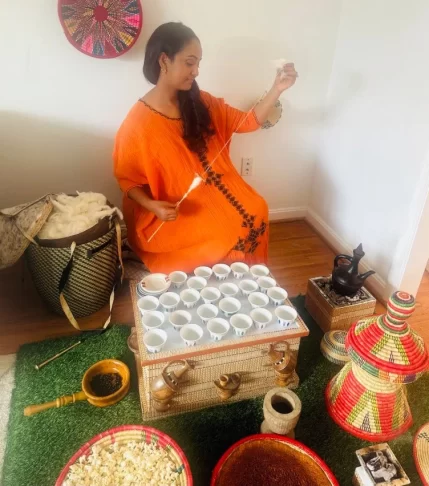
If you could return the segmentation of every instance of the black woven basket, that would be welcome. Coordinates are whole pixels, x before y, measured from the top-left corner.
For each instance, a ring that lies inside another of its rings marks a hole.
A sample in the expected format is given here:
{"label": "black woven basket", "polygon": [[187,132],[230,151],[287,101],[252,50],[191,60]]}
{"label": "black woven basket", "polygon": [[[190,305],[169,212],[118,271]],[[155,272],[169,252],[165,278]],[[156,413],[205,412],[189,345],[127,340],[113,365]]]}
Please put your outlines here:
{"label": "black woven basket", "polygon": [[37,290],[50,309],[58,314],[65,315],[71,320],[68,310],[77,318],[87,316],[97,311],[109,301],[119,274],[120,228],[116,218],[104,218],[97,224],[84,232],[70,237],[58,239],[45,239],[35,238],[36,244],[31,243],[25,252],[29,268]]}

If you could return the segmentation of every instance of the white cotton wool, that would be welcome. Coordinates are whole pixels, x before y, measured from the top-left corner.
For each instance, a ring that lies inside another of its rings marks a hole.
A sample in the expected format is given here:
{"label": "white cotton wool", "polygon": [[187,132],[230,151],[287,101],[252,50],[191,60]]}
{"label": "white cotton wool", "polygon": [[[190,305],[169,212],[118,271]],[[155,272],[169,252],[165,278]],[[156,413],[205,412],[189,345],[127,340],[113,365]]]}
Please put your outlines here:
{"label": "white cotton wool", "polygon": [[123,217],[121,211],[115,207],[110,207],[105,196],[101,194],[92,192],[77,192],[77,196],[72,196],[60,194],[52,198],[53,210],[46,222],[38,234],[38,237],[42,239],[55,239],[67,237],[75,235],[87,230],[95,225],[106,216],[111,217],[116,214],[121,220]]}
{"label": "white cotton wool", "polygon": [[282,72],[281,77],[282,79],[287,76],[283,69],[285,65],[288,61],[286,59],[282,58],[279,59],[273,60],[272,59],[271,63],[275,68],[278,75],[281,71]]}

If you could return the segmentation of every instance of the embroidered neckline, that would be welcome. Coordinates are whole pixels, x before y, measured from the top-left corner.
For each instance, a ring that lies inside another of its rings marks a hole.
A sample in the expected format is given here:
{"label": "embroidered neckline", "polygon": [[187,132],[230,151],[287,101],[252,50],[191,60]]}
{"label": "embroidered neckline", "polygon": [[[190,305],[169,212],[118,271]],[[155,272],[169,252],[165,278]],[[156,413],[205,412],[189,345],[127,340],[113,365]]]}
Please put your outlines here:
{"label": "embroidered neckline", "polygon": [[181,121],[181,118],[178,118],[170,117],[162,113],[155,109],[150,105],[142,99],[140,99],[138,100],[142,103],[149,109],[153,112],[169,120],[176,121]]}

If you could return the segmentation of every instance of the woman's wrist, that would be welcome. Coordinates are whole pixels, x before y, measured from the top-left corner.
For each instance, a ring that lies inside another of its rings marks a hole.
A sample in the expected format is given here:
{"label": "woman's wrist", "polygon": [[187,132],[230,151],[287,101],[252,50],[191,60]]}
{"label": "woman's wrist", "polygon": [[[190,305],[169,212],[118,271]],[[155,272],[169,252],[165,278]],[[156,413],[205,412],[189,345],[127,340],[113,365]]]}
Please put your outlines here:
{"label": "woman's wrist", "polygon": [[281,89],[274,83],[270,90],[268,94],[272,97],[274,104],[280,96],[284,91],[285,90]]}
{"label": "woman's wrist", "polygon": [[147,211],[154,213],[155,211],[156,201],[152,199],[149,198],[143,202],[145,203],[141,205],[144,207]]}

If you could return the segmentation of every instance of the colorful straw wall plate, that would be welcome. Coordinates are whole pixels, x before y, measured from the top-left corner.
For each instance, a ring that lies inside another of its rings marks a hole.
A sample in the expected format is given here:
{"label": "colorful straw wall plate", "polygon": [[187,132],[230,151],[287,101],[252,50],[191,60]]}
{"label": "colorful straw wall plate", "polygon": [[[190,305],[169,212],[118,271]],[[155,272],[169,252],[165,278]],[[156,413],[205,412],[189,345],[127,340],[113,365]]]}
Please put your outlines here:
{"label": "colorful straw wall plate", "polygon": [[429,486],[429,422],[420,428],[417,433],[414,439],[414,458],[416,466],[424,486]]}
{"label": "colorful straw wall plate", "polygon": [[58,0],[58,13],[65,34],[70,43],[81,52],[89,56],[99,58],[112,58],[120,56],[129,50],[135,43],[141,31],[143,18],[140,0]]}

